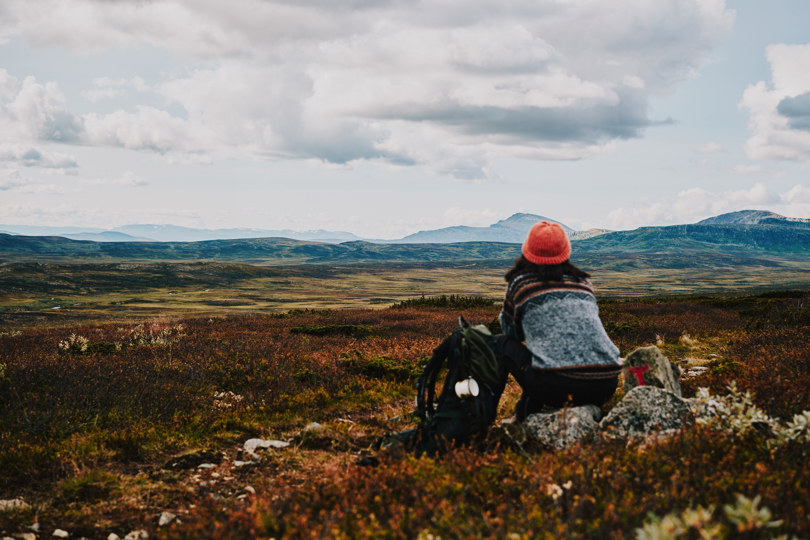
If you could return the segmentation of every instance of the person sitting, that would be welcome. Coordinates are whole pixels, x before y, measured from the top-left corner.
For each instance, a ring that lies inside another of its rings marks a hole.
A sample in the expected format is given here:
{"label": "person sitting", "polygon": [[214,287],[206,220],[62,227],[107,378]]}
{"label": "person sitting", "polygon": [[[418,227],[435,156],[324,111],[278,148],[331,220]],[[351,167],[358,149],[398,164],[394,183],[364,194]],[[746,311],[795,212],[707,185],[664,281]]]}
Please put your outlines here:
{"label": "person sitting", "polygon": [[498,356],[504,367],[520,385],[523,391],[515,411],[516,420],[521,421],[529,415],[550,407],[557,408],[590,404],[600,406],[609,400],[616,390],[621,369],[619,351],[607,334],[600,320],[596,298],[589,274],[570,263],[571,245],[563,228],[559,224],[542,221],[532,227],[522,246],[522,254],[505,276],[508,286],[500,319],[503,334],[498,342]]}

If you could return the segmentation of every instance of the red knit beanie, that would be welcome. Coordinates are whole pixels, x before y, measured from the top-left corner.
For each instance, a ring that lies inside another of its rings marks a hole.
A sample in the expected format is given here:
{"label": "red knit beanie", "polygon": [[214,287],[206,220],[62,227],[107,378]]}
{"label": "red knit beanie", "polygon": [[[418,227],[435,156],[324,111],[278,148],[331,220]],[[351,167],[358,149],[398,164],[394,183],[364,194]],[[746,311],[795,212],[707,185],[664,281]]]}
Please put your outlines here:
{"label": "red knit beanie", "polygon": [[540,265],[550,265],[559,264],[569,259],[571,251],[571,245],[563,228],[559,224],[542,221],[533,226],[530,230],[527,237],[522,246],[522,254],[530,262]]}

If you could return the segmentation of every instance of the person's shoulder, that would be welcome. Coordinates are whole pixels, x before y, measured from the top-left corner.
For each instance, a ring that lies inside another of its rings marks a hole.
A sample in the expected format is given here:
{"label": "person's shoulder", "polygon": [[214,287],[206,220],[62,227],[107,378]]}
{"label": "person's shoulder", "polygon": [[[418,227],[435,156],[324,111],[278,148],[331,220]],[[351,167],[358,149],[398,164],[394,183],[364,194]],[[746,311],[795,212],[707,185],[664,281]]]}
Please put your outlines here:
{"label": "person's shoulder", "polygon": [[512,290],[518,287],[522,284],[532,281],[533,277],[535,279],[538,277],[533,274],[529,273],[523,273],[515,276],[509,284],[508,287],[509,290]]}
{"label": "person's shoulder", "polygon": [[593,285],[588,278],[571,276],[566,275],[563,279],[563,282],[567,288],[568,287],[579,290],[589,292],[590,294],[594,294],[594,290]]}

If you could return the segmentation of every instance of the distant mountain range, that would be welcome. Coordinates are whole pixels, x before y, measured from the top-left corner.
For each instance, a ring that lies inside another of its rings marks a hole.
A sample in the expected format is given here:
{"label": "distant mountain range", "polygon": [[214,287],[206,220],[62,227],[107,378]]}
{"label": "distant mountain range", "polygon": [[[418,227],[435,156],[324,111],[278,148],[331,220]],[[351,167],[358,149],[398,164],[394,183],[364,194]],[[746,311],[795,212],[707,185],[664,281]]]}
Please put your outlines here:
{"label": "distant mountain range", "polygon": [[361,238],[351,233],[320,230],[303,231],[254,229],[250,228],[202,229],[170,225],[135,224],[118,227],[108,230],[92,228],[33,226],[0,225],[0,232],[4,233],[29,236],[59,236],[75,240],[85,240],[99,242],[189,242],[224,239],[283,238],[330,243],[339,243],[349,241],[361,240]]}
{"label": "distant mountain range", "polygon": [[[488,228],[453,228],[421,232],[421,238],[452,239],[458,234],[468,239],[491,233],[492,228],[498,231],[509,241],[424,242],[403,241],[384,244],[361,241],[334,243],[305,241],[285,238],[250,238],[180,242],[114,242],[80,241],[52,236],[27,236],[0,234],[0,262],[39,261],[102,261],[123,260],[173,261],[202,260],[238,262],[253,264],[303,264],[420,263],[504,261],[518,257],[525,230],[542,217],[528,214],[517,214]],[[661,227],[644,227],[630,231],[602,232],[597,235],[578,239],[572,230],[575,258],[597,256],[602,260],[615,260],[618,268],[638,263],[641,259],[657,258],[672,267],[700,264],[705,266],[732,264],[736,261],[754,261],[770,257],[810,259],[810,220],[783,217],[772,213],[756,211],[742,211],[715,217],[698,223]]]}
{"label": "distant mountain range", "polygon": [[170,225],[127,225],[108,230],[90,228],[0,225],[0,233],[30,236],[58,236],[75,240],[84,240],[98,242],[191,242],[213,240],[267,238],[285,238],[297,240],[337,244],[352,241],[362,241],[380,244],[424,243],[491,242],[521,243],[533,224],[543,220],[561,224],[572,239],[583,239],[609,231],[602,229],[592,229],[588,231],[576,231],[564,224],[543,216],[524,213],[519,213],[486,227],[457,226],[417,232],[400,239],[386,240],[362,238],[348,232],[320,230],[304,231],[237,228],[225,229],[200,229]]}
{"label": "distant mountain range", "polygon": [[[522,243],[531,227],[536,223],[543,220],[560,224],[573,241],[583,240],[613,232],[606,229],[575,230],[563,223],[541,215],[518,213],[486,227],[456,226],[417,232],[400,239],[386,240],[362,238],[348,232],[320,230],[301,231],[242,228],[218,229],[201,229],[169,225],[126,225],[109,230],[68,227],[27,226],[0,225],[0,233],[30,236],[59,236],[70,239],[98,242],[196,242],[200,241],[268,238],[279,238],[333,244],[358,241],[380,244],[441,244],[465,242],[485,242]],[[756,210],[745,210],[721,215],[700,221],[697,225],[748,225],[809,223],[810,219],[788,218],[772,212]]]}

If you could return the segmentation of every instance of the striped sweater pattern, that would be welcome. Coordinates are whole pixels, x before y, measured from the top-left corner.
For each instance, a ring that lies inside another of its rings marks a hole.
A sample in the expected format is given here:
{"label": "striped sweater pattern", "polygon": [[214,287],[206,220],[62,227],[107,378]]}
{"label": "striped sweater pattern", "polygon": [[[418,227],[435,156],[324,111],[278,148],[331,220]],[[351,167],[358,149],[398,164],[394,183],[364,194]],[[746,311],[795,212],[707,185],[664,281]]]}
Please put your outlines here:
{"label": "striped sweater pattern", "polygon": [[566,275],[562,281],[544,282],[537,275],[525,274],[514,279],[507,290],[500,319],[503,331],[519,341],[525,341],[527,347],[532,354],[532,364],[535,369],[552,370],[560,374],[581,378],[600,378],[617,375],[620,369],[618,350],[607,335],[599,317],[598,308],[592,284],[587,280],[580,281]]}

